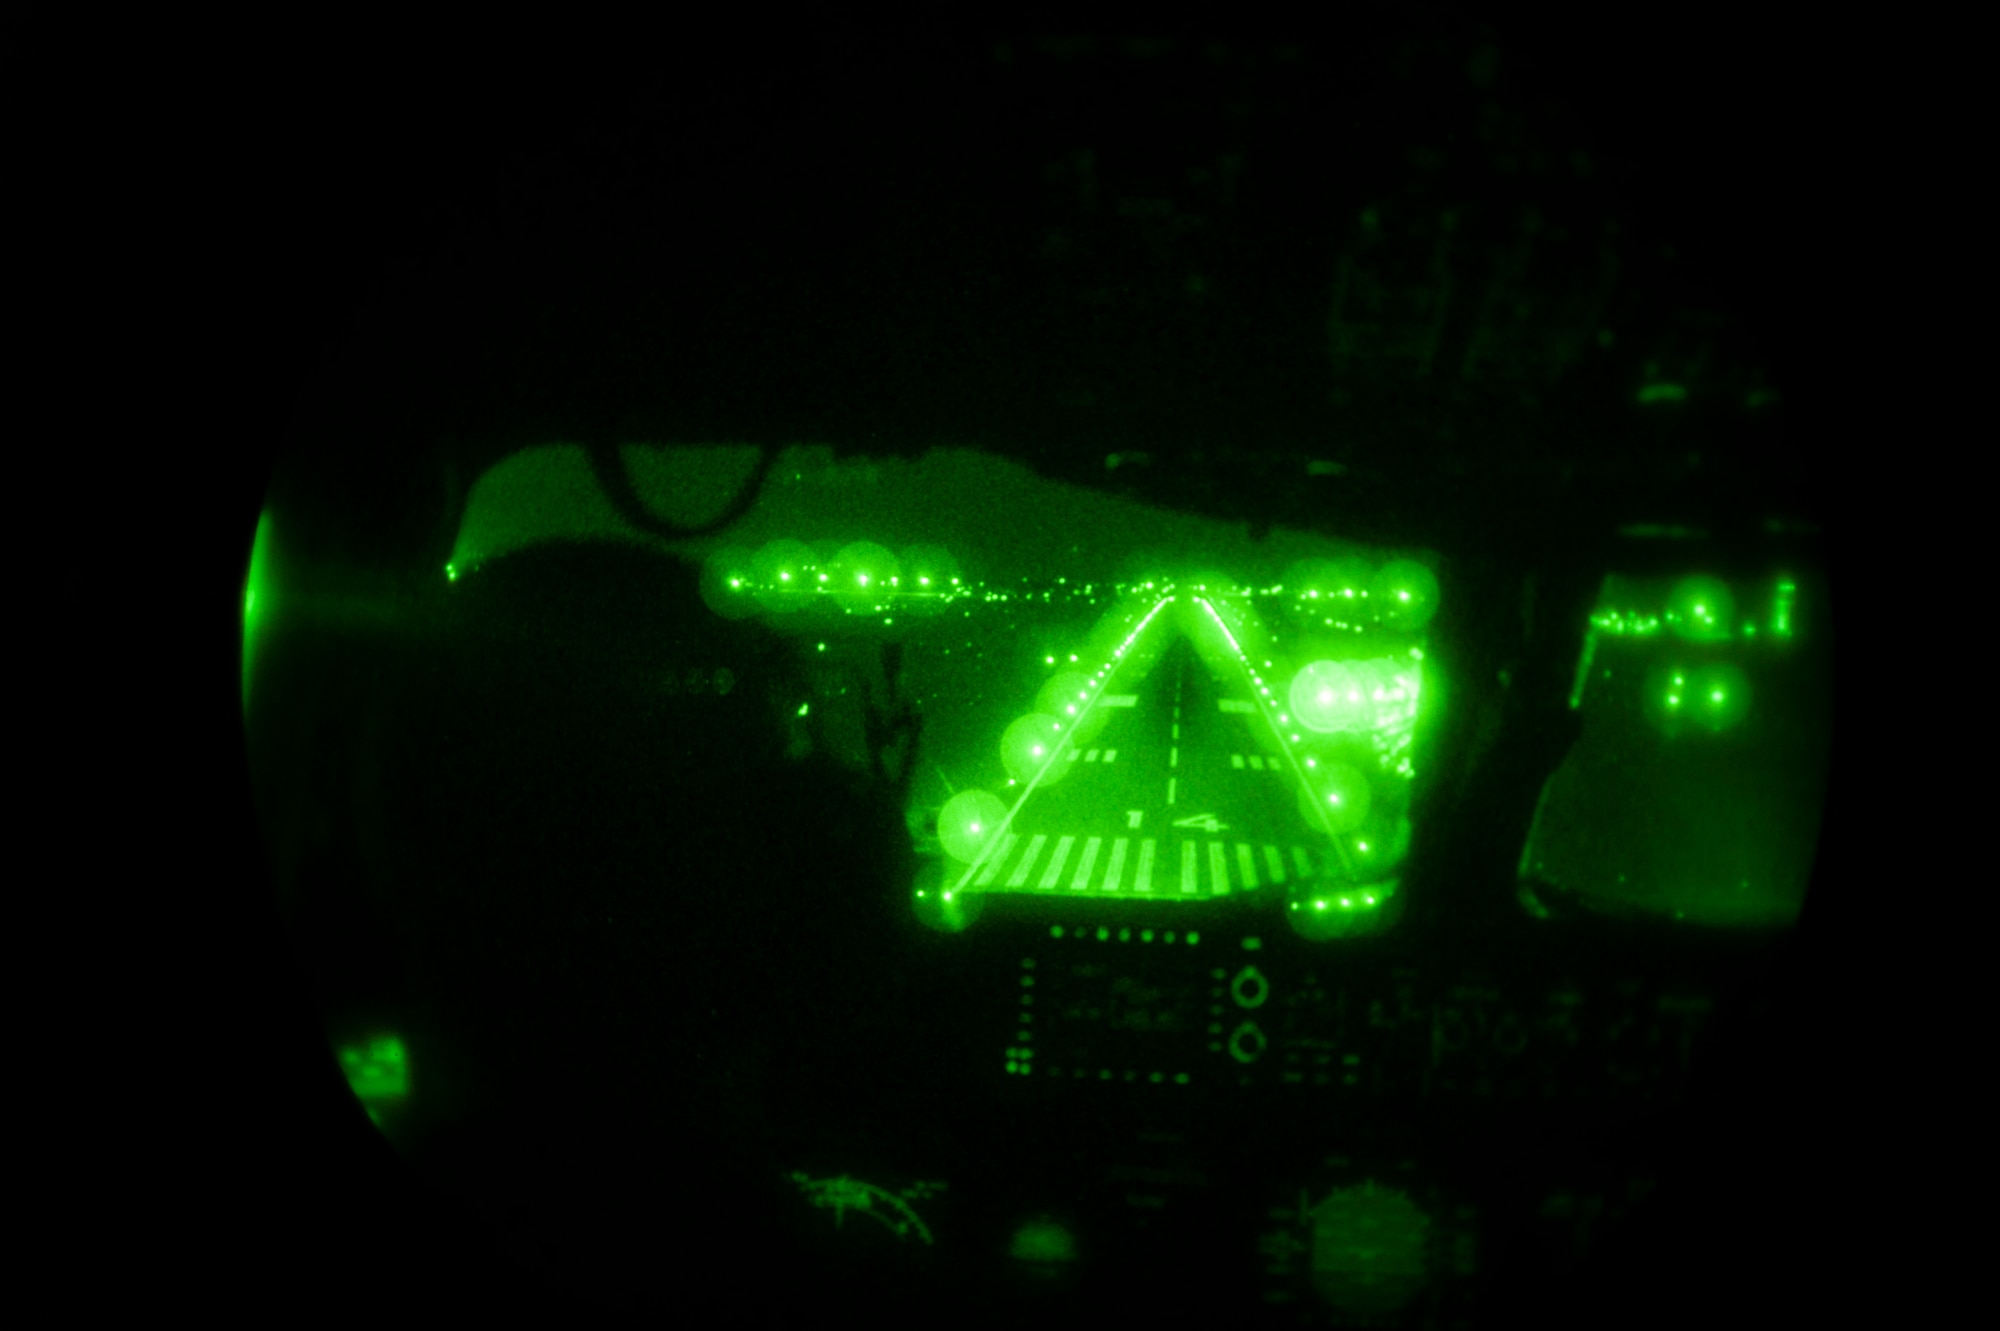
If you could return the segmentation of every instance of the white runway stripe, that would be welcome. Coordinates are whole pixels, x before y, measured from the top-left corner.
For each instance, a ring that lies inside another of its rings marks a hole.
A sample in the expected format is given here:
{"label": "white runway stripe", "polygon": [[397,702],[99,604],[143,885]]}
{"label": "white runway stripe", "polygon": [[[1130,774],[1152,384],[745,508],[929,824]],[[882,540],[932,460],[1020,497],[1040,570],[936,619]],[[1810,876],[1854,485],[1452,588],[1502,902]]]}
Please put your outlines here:
{"label": "white runway stripe", "polygon": [[[1072,890],[1082,890],[1088,887],[1091,873],[1103,839],[1099,837],[1091,837],[1086,841],[1077,871],[1071,883]],[[1110,886],[1107,880],[1107,891]]]}
{"label": "white runway stripe", "polygon": [[1055,887],[1059,879],[1062,867],[1075,840],[1074,836],[1064,836],[1057,842],[1054,853],[1038,886],[1045,889]]}
{"label": "white runway stripe", "polygon": [[1126,838],[1119,838],[1114,841],[1103,884],[1103,890],[1113,892],[1118,890],[1129,843]]}
{"label": "white runway stripe", "polygon": [[1002,843],[989,858],[975,881],[977,886],[986,886],[994,881],[1020,839],[1017,835],[1008,834]]}
{"label": "white runway stripe", "polygon": [[[1026,839],[1009,833],[981,868],[974,882],[984,888],[1004,877],[1006,888],[1054,889],[1067,882],[1071,890],[1117,892],[1127,886],[1126,871],[1133,839],[1123,838],[1039,835]],[[1209,840],[1207,844],[1207,896],[1226,896],[1236,890],[1254,890],[1265,884],[1284,884],[1291,878],[1310,879],[1317,875],[1312,855],[1306,847],[1291,847],[1291,868],[1279,846],[1262,845],[1262,877],[1256,843]],[[1195,896],[1203,893],[1200,841],[1180,841],[1179,885],[1181,894]],[[1137,865],[1129,887],[1138,892],[1153,892],[1158,846],[1153,838],[1138,841]],[[1109,855],[1103,853],[1109,840]]]}
{"label": "white runway stripe", "polygon": [[1024,854],[1006,884],[1010,887],[1021,887],[1025,884],[1036,859],[1047,839],[1045,835],[1036,835],[1029,843]]}

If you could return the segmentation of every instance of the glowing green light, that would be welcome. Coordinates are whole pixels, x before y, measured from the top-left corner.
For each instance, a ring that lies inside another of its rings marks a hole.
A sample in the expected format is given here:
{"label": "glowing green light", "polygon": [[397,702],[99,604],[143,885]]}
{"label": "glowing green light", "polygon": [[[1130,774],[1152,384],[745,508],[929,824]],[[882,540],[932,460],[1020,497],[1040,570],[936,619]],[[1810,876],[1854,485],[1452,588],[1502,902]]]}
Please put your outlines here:
{"label": "glowing green light", "polygon": [[352,1090],[359,1099],[367,1100],[400,1097],[408,1091],[408,1072],[406,1055],[401,1040],[392,1036],[372,1039],[364,1046],[349,1046],[339,1050],[339,1060]]}
{"label": "glowing green light", "polygon": [[797,712],[797,716],[804,716],[808,714],[808,704],[802,702]]}
{"label": "glowing green light", "polygon": [[742,584],[740,579],[736,578],[730,578],[730,586],[733,588],[740,588]]}
{"label": "glowing green light", "polygon": [[780,571],[779,575],[780,581],[789,581],[791,577],[790,571]]}
{"label": "glowing green light", "polygon": [[1721,641],[1730,637],[1730,625],[1734,618],[1734,597],[1727,584],[1715,578],[1698,576],[1684,579],[1673,588],[1663,617],[1668,628],[1682,638],[1694,641]]}
{"label": "glowing green light", "polygon": [[1065,1227],[1051,1220],[1035,1220],[1022,1225],[1013,1237],[1010,1255],[1015,1260],[1037,1266],[1064,1266],[1076,1260],[1076,1246],[1073,1237]]}

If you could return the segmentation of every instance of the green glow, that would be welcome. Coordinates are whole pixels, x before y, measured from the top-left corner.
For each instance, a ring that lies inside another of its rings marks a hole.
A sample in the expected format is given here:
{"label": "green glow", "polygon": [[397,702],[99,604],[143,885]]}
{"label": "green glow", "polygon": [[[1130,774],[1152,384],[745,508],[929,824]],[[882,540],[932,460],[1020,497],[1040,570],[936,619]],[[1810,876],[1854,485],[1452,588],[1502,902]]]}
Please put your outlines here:
{"label": "green glow", "polygon": [[1363,830],[1355,835],[1350,858],[1354,871],[1371,877],[1393,870],[1407,854],[1412,835],[1412,826],[1409,818],[1374,810],[1366,821]]}
{"label": "green glow", "polygon": [[1573,710],[1579,709],[1590,669],[1594,661],[1597,639],[1597,631],[1594,627],[1590,632],[1586,633],[1569,701],[1569,707]]}
{"label": "green glow", "polygon": [[808,583],[818,572],[819,557],[809,546],[797,540],[777,539],[768,542],[756,552],[751,561],[751,580],[758,589],[758,601],[766,610],[779,613],[797,612],[805,608],[810,598],[802,584]]}
{"label": "green glow", "polygon": [[808,703],[802,702],[799,707],[797,713],[798,716],[807,716],[809,707]]}
{"label": "green glow", "polygon": [[982,913],[985,899],[977,892],[949,890],[946,877],[957,875],[944,861],[926,857],[918,871],[912,903],[919,922],[925,927],[940,933],[955,934],[964,932]]}
{"label": "green glow", "polygon": [[1591,626],[1597,631],[1614,636],[1650,637],[1660,632],[1663,622],[1660,617],[1647,615],[1636,612],[1622,613],[1615,610],[1605,609],[1593,613],[1590,619]]}
{"label": "green glow", "polygon": [[933,545],[911,545],[900,554],[898,576],[902,581],[891,585],[913,584],[915,590],[903,590],[897,595],[900,605],[919,615],[939,614],[956,595],[945,589],[958,583],[959,568],[955,557],[946,549]]}
{"label": "green glow", "polygon": [[960,792],[947,801],[938,814],[938,837],[948,855],[963,863],[976,863],[999,833],[1007,815],[1006,806],[999,797],[985,790],[969,789]]}
{"label": "green glow", "polygon": [[1367,817],[1372,804],[1371,785],[1365,773],[1348,763],[1329,762],[1315,770],[1313,777],[1301,786],[1299,798],[1302,812],[1309,827],[1325,829],[1335,834],[1351,831],[1361,826]]}
{"label": "green glow", "polygon": [[1776,636],[1787,638],[1792,635],[1791,614],[1797,586],[1791,579],[1780,579],[1777,585],[1772,614],[1772,631]]}
{"label": "green glow", "polygon": [[1752,688],[1742,669],[1727,663],[1712,663],[1695,668],[1658,664],[1647,673],[1641,707],[1649,721],[1671,738],[1690,726],[1717,733],[1731,729],[1743,721],[1751,706]]}
{"label": "green glow", "polygon": [[1669,629],[1683,639],[1698,642],[1724,641],[1730,638],[1735,617],[1735,599],[1727,584],[1713,577],[1696,576],[1683,579],[1673,588],[1663,617]]}
{"label": "green glow", "polygon": [[1751,686],[1743,671],[1729,663],[1713,663],[1692,671],[1690,685],[1693,702],[1689,712],[1695,723],[1715,732],[1731,729],[1743,721],[1749,710],[1751,702]]}
{"label": "green glow", "polygon": [[1013,780],[1024,782],[1037,779],[1044,785],[1060,780],[1067,771],[1068,764],[1061,760],[1062,723],[1055,717],[1040,713],[1032,713],[1015,720],[1002,736],[1000,748],[1003,765]]}
{"label": "green glow", "polygon": [[409,1074],[407,1057],[401,1041],[396,1036],[373,1038],[364,1045],[347,1046],[338,1050],[338,1059],[354,1094],[363,1101],[399,1098],[408,1094]]}
{"label": "green glow", "polygon": [[576,444],[528,448],[504,458],[476,479],[468,492],[449,562],[459,570],[471,570],[513,551],[551,540],[632,541],[643,539],[603,493],[584,449]]}
{"label": "green glow", "polygon": [[753,552],[733,545],[713,551],[703,562],[701,577],[701,595],[710,610],[722,618],[734,620],[750,617],[761,608],[756,592]]}
{"label": "green glow", "polygon": [[1289,903],[1287,919],[1294,932],[1307,939],[1316,942],[1380,932],[1393,922],[1400,880],[1394,878],[1347,890],[1347,895],[1333,898],[1318,897],[1307,901],[1296,900]]}
{"label": "green glow", "polygon": [[271,544],[271,515],[268,507],[260,514],[253,540],[245,584],[241,649],[241,704],[247,713],[250,703],[254,663],[258,645],[274,605]]}
{"label": "green glow", "polygon": [[1371,703],[1376,683],[1366,668],[1357,663],[1322,660],[1305,665],[1293,678],[1289,691],[1290,714],[1296,715],[1303,726],[1317,733],[1328,734],[1345,731],[1358,732],[1370,728],[1375,721]]}
{"label": "green glow", "polygon": [[1042,1266],[1070,1264],[1076,1260],[1077,1252],[1074,1237],[1066,1227],[1051,1219],[1039,1218],[1021,1225],[1014,1234],[1009,1254],[1018,1261]]}
{"label": "green glow", "polygon": [[820,580],[836,590],[850,609],[866,609],[884,600],[887,594],[882,589],[900,576],[901,568],[895,556],[880,544],[862,541],[850,543],[840,549],[821,574]]}
{"label": "green glow", "polygon": [[935,1185],[921,1184],[898,1195],[880,1187],[845,1176],[827,1179],[813,1179],[803,1173],[795,1172],[789,1177],[800,1186],[806,1197],[814,1206],[834,1211],[836,1228],[843,1227],[846,1214],[852,1211],[874,1220],[899,1238],[915,1238],[925,1244],[934,1242],[930,1230],[905,1199],[926,1197]]}
{"label": "green glow", "polygon": [[1405,632],[1420,630],[1429,623],[1438,609],[1440,590],[1437,578],[1426,565],[1410,560],[1395,560],[1386,564],[1376,576],[1370,589],[1370,597],[1379,609],[1384,625]]}
{"label": "green glow", "polygon": [[1311,1264],[1313,1289],[1325,1302],[1346,1315],[1374,1318],[1389,1315],[1408,1305],[1428,1282],[1427,1263],[1430,1223],[1428,1217],[1400,1191],[1379,1187],[1371,1181],[1335,1192],[1312,1210]]}
{"label": "green glow", "polygon": [[1644,386],[1637,395],[1637,401],[1642,405],[1663,402],[1678,402],[1685,401],[1687,397],[1686,391],[1681,385],[1670,383],[1658,383]]}

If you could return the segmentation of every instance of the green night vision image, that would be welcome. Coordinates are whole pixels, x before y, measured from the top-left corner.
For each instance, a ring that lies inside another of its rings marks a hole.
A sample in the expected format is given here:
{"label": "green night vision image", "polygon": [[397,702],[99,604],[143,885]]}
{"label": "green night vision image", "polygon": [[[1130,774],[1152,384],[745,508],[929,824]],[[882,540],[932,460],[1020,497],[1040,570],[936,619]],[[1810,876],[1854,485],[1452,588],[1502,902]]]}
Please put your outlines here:
{"label": "green night vision image", "polygon": [[405,1048],[401,1039],[393,1035],[372,1038],[364,1042],[342,1046],[336,1050],[337,1059],[353,1093],[363,1105],[372,1121],[380,1125],[382,1110],[406,1098],[410,1091],[410,1070]]}
{"label": "green night vision image", "polygon": [[[782,450],[747,510],[712,534],[673,542],[641,529],[604,494],[581,448],[553,444],[512,455],[473,485],[440,584],[459,595],[514,552],[545,543],[630,543],[664,549],[697,570],[701,602],[717,621],[753,625],[789,644],[804,672],[765,703],[799,755],[816,751],[894,782],[916,855],[909,907],[925,928],[952,934],[974,926],[986,901],[1111,902],[1175,911],[1266,909],[1305,939],[1328,940],[1391,929],[1403,906],[1402,872],[1418,836],[1412,794],[1435,760],[1426,750],[1452,685],[1433,665],[1429,634],[1446,595],[1433,551],[1369,549],[1282,527],[1254,541],[1239,527],[1045,479],[982,452],[940,449],[913,460],[842,460],[823,447]],[[1749,579],[1693,568],[1673,578],[1608,578],[1578,641],[1572,708],[1584,714],[1584,739],[1546,786],[1521,858],[1521,881],[1621,910],[1725,927],[1777,925],[1796,915],[1809,873],[1830,729],[1822,588],[1795,568]],[[659,522],[699,525],[727,507],[759,467],[759,449],[627,447],[620,451],[633,487]],[[269,523],[261,524],[245,599],[245,706],[260,641],[283,592],[269,570]],[[690,675],[662,666],[663,688],[743,699],[757,695],[726,662]]]}
{"label": "green night vision image", "polygon": [[1569,706],[1583,715],[1582,739],[1544,787],[1520,862],[1524,906],[1531,915],[1544,916],[1543,890],[1606,913],[1648,916],[1708,927],[1762,929],[1787,927],[1796,920],[1809,882],[1830,760],[1832,679],[1823,585],[1794,569],[1779,566],[1753,577],[1727,578],[1698,570],[1666,577],[1607,576],[1580,644]]}
{"label": "green night vision image", "polygon": [[[1443,595],[1431,551],[1366,549],[1283,528],[1254,542],[1240,527],[1042,479],[990,455],[941,449],[914,461],[839,461],[824,449],[796,448],[781,456],[749,511],[718,534],[674,548],[699,567],[702,601],[720,621],[753,622],[787,638],[828,683],[807,696],[779,700],[801,751],[821,745],[858,769],[870,765],[868,708],[886,705],[921,718],[921,741],[897,755],[918,864],[911,905],[924,925],[950,933],[967,928],[994,895],[1162,903],[1193,910],[1229,897],[1261,901],[1309,938],[1372,931],[1394,921],[1400,869],[1412,843],[1411,794],[1441,692],[1425,647]],[[475,485],[443,580],[462,588],[513,550],[549,540],[649,541],[598,492],[581,449],[553,446],[513,456]],[[726,504],[757,463],[755,449],[631,449],[623,452],[635,488],[662,519],[698,523]],[[893,644],[900,677],[842,684]]]}

